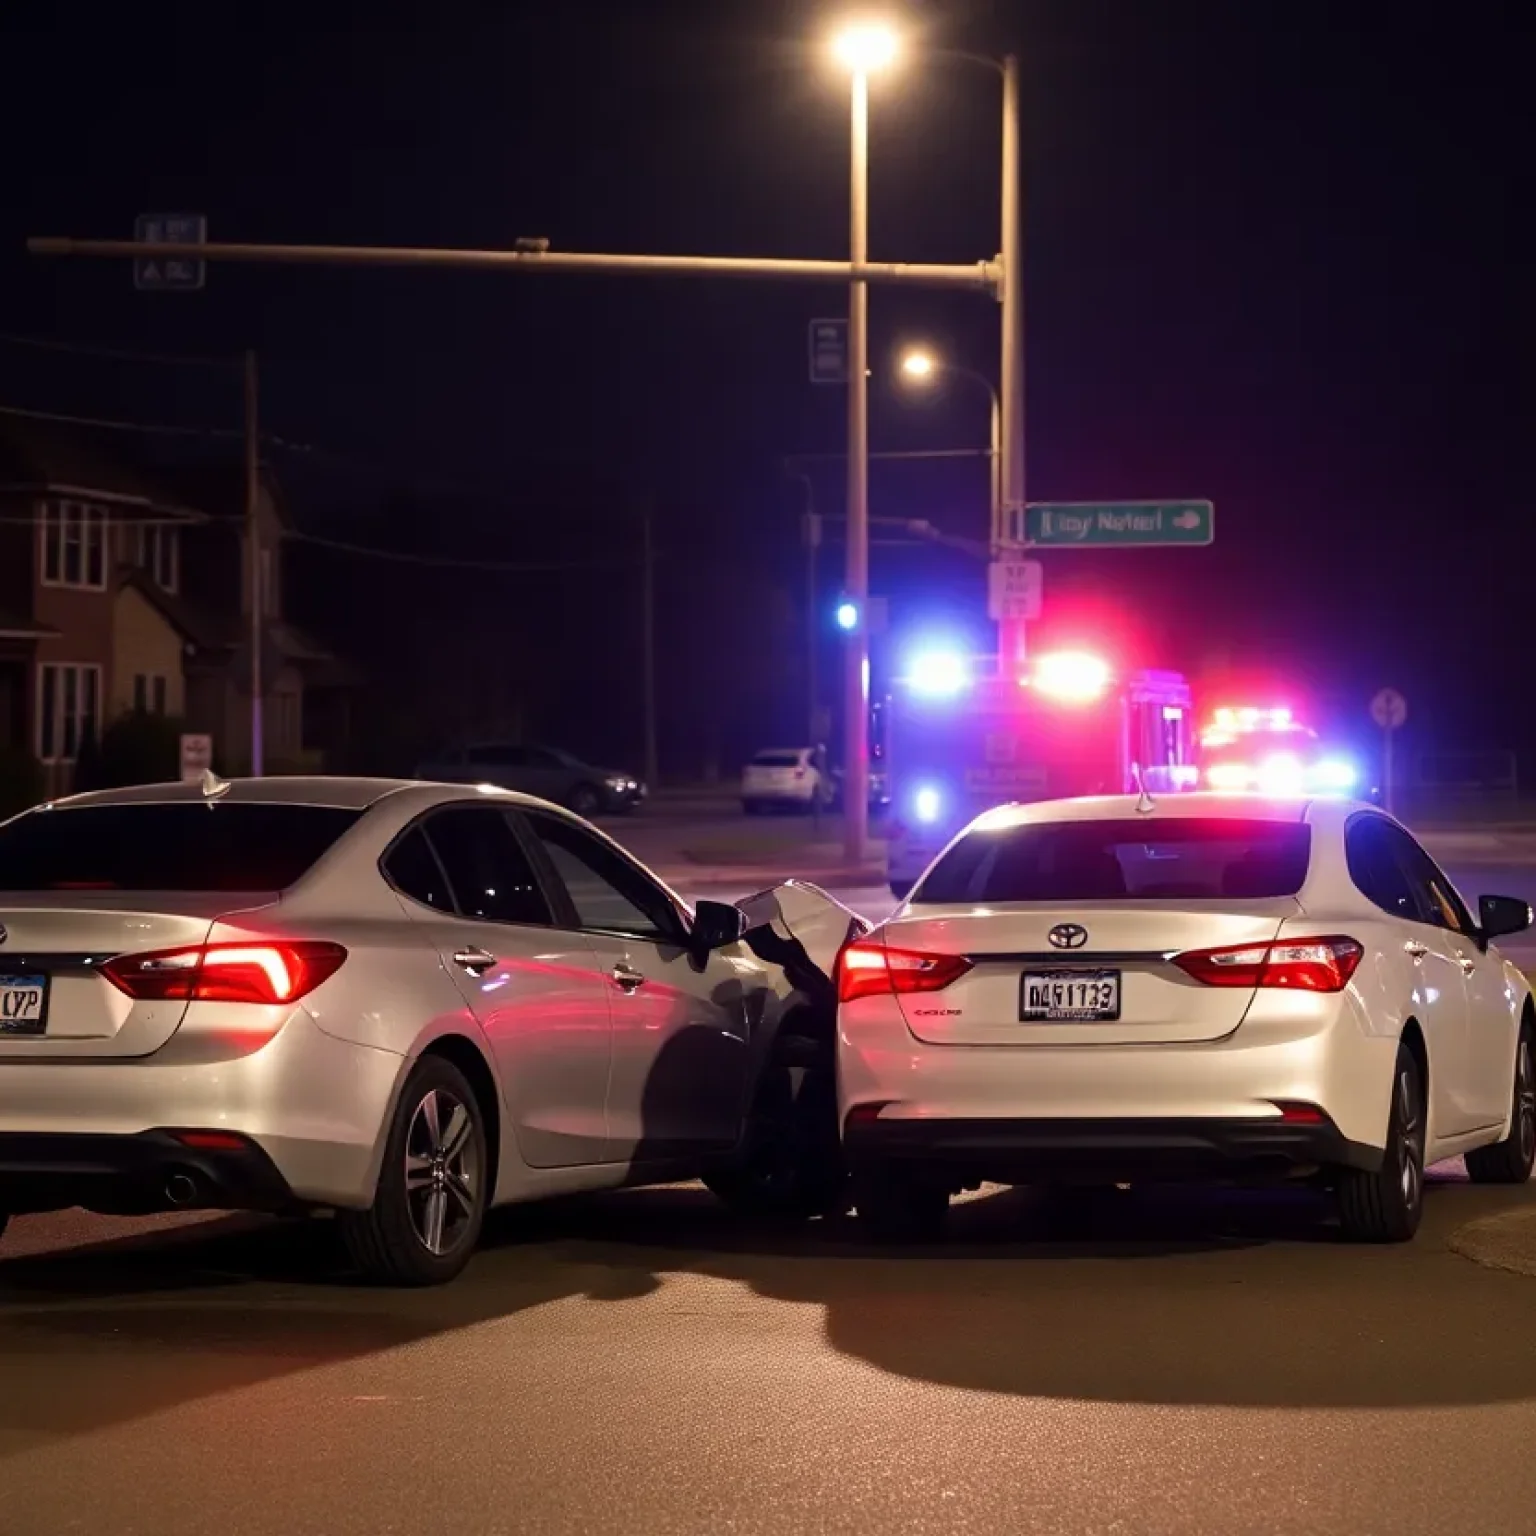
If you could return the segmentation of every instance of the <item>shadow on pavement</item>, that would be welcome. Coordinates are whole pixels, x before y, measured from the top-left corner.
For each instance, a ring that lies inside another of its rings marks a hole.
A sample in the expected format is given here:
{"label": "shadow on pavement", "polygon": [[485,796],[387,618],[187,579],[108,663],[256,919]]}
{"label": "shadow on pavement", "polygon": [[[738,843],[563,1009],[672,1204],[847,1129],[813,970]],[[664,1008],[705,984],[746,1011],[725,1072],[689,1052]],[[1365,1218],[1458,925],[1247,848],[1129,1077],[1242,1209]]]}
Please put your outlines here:
{"label": "shadow on pavement", "polygon": [[[991,1192],[956,1205],[950,1241],[933,1249],[882,1251],[860,1245],[844,1221],[773,1233],[741,1226],[702,1189],[687,1185],[575,1199],[498,1213],[472,1269],[453,1287],[409,1293],[352,1286],[340,1271],[328,1222],[272,1223],[241,1217],[0,1263],[0,1453],[289,1375],[415,1344],[571,1297],[616,1304],[649,1296],[670,1276],[704,1277],[773,1301],[821,1308],[825,1340],[837,1352],[911,1381],[1003,1394],[1123,1403],[1284,1408],[1449,1406],[1517,1400],[1536,1395],[1536,1295],[1523,1279],[1481,1270],[1445,1250],[1453,1226],[1531,1200],[1529,1194],[1435,1186],[1420,1244],[1411,1249],[1357,1249],[1336,1242],[1323,1203],[1303,1194],[1242,1195],[1170,1191],[1117,1197],[1072,1216],[1028,1191]],[[740,1300],[715,1301],[707,1291],[689,1299],[691,1322],[658,1337],[653,1313],[637,1311],[624,1327],[640,1371],[646,1350],[688,1349],[688,1328],[702,1328],[716,1342]]]}

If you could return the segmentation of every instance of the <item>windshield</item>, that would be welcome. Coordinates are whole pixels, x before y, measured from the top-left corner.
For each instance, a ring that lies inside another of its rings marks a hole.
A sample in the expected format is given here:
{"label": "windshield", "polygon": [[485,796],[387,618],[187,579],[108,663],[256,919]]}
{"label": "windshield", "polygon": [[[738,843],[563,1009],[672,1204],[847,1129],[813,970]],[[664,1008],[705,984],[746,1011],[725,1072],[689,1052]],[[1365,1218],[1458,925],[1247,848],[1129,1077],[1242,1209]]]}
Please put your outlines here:
{"label": "windshield", "polygon": [[180,892],[271,892],[291,887],[359,818],[361,812],[330,807],[270,804],[152,803],[34,810],[0,827],[0,891],[97,890]]}
{"label": "windshield", "polygon": [[1310,853],[1310,829],[1302,823],[1261,820],[1180,817],[1158,821],[1100,820],[1032,824],[969,832],[944,854],[913,895],[913,902],[954,904],[1138,899],[1149,900],[1262,899],[1296,894],[1305,879]]}

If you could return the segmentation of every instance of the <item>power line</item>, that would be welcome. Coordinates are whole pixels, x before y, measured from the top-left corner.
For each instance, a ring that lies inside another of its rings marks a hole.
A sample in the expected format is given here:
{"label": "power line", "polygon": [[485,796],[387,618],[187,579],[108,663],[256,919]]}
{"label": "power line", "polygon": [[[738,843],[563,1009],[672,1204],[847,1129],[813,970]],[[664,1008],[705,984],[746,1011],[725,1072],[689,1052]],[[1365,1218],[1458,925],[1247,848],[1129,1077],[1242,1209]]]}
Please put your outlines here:
{"label": "power line", "polygon": [[0,405],[0,414],[24,418],[119,431],[133,431],[159,435],[240,438],[243,434],[237,429],[193,427],[179,425],[135,422],[104,418],[97,418],[11,406]]}
{"label": "power line", "polygon": [[148,353],[89,344],[65,342],[49,338],[0,332],[0,343],[67,354],[99,357],[113,360],[173,365],[234,368],[239,366],[241,359],[201,355]]}

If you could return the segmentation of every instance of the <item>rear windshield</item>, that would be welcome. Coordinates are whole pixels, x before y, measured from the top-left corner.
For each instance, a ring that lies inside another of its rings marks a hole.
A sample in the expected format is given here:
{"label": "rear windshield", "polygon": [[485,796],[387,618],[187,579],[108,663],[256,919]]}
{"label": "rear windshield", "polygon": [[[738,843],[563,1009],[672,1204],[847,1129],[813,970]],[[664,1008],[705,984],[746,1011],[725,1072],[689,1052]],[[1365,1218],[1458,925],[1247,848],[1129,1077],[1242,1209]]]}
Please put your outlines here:
{"label": "rear windshield", "polygon": [[360,811],[303,805],[177,803],[100,806],[35,810],[0,827],[0,891],[103,890],[186,892],[273,892],[292,886],[359,819]]}
{"label": "rear windshield", "polygon": [[757,755],[752,761],[752,766],[778,768],[788,768],[800,766],[801,755],[794,752],[764,752]]}
{"label": "rear windshield", "polygon": [[1179,818],[1156,821],[1120,820],[1061,822],[972,831],[943,855],[914,894],[914,901],[934,903],[1048,902],[1131,899],[1154,900],[1257,899],[1294,895],[1304,883],[1310,855],[1310,828],[1300,823],[1263,820]]}

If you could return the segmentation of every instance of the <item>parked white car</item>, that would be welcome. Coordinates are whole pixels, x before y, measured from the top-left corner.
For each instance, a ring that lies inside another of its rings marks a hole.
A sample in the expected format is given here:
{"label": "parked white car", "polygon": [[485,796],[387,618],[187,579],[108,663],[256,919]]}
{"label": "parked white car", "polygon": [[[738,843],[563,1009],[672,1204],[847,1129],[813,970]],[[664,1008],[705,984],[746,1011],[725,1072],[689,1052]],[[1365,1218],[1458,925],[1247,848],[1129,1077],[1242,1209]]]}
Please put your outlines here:
{"label": "parked white car", "polygon": [[742,809],[749,815],[762,814],[776,810],[808,812],[817,804],[828,805],[833,798],[834,786],[830,774],[824,774],[817,764],[815,749],[810,747],[767,748],[757,753],[743,768],[741,788]]}
{"label": "parked white car", "polygon": [[983,1183],[1152,1183],[1186,1177],[1242,1181],[1315,1175],[1334,1189],[1345,1235],[1362,1241],[1406,1241],[1419,1226],[1425,1166],[1462,1153],[1474,1182],[1523,1184],[1536,1156],[1535,1013],[1526,980],[1493,943],[1532,924],[1524,900],[1483,895],[1475,916],[1427,852],[1400,823],[1363,803],[1188,793],[1158,801],[1111,797],[998,808],[980,817],[940,854],[890,921],[846,949],[839,968],[839,1109],[859,1214],[881,1236],[933,1235],[953,1192]]}
{"label": "parked white car", "polygon": [[73,1206],[133,1214],[176,1208],[335,1211],[356,1263],[368,1274],[407,1285],[446,1281],[470,1259],[488,1207],[550,1195],[699,1175],[740,1209],[809,1216],[842,1196],[832,1073],[833,959],[867,925],[816,887],[787,883],[739,907],[703,902],[691,909],[609,838],[559,807],[498,789],[374,780],[281,778],[227,784],[209,778],[203,787],[170,785],[80,795],[0,824],[0,1218]]}

